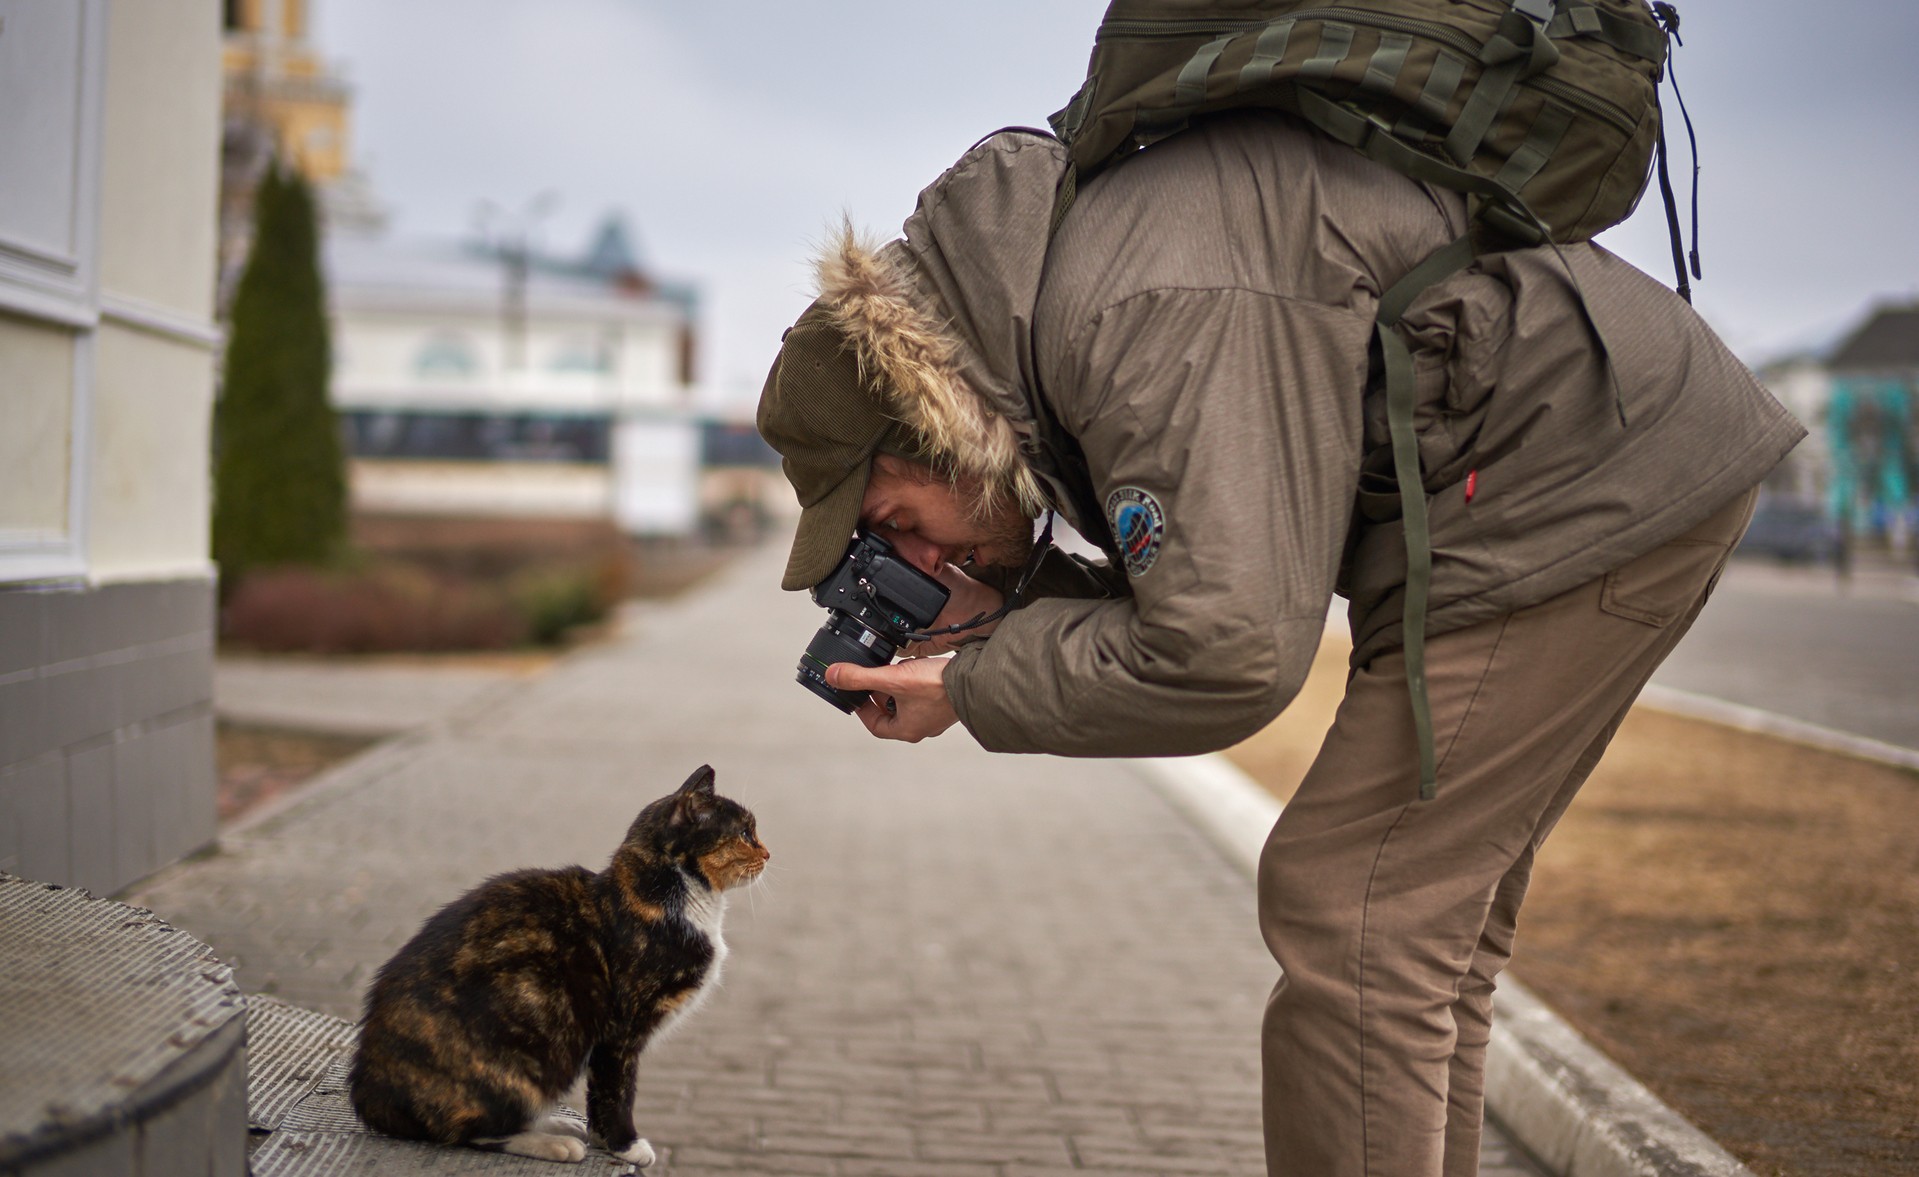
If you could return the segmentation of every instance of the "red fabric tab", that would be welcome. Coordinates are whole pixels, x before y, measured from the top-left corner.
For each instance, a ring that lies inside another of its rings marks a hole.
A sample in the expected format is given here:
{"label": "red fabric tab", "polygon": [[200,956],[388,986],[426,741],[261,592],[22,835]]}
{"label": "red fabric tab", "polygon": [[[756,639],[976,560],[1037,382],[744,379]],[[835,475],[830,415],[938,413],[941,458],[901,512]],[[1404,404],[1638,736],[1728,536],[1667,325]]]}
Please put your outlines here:
{"label": "red fabric tab", "polygon": [[1469,471],[1465,481],[1464,501],[1470,504],[1476,492],[1478,471],[1476,469]]}

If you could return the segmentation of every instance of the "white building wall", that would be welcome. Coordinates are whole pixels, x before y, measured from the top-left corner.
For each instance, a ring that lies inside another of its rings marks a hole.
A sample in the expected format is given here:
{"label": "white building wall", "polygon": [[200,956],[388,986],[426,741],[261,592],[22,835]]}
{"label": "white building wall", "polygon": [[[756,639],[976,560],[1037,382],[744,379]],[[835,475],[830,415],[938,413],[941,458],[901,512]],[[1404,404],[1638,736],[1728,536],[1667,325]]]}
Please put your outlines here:
{"label": "white building wall", "polygon": [[219,337],[211,322],[220,113],[220,10],[202,0],[0,0],[0,367],[0,868],[35,879],[113,892],[209,842],[216,828],[211,687],[213,583],[208,554],[210,404]]}
{"label": "white building wall", "polygon": [[[581,412],[617,412],[624,409],[680,406],[685,403],[690,391],[678,382],[678,325],[571,317],[530,323],[525,341],[526,366],[508,370],[504,334],[497,316],[347,309],[336,313],[333,400],[339,409],[361,408]],[[430,346],[454,343],[470,351],[475,365],[470,375],[421,371],[419,359]],[[589,341],[607,340],[608,370],[596,371],[561,366],[561,361]]]}

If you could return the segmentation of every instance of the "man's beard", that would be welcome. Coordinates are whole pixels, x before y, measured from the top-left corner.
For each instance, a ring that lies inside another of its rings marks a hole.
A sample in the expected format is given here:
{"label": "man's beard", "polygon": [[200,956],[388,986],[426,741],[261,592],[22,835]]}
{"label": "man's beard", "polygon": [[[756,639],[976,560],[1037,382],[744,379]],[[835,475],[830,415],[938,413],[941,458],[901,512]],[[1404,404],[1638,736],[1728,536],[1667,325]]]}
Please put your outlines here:
{"label": "man's beard", "polygon": [[982,520],[983,535],[973,548],[973,561],[985,567],[1019,569],[1028,561],[1034,546],[1034,523],[1009,500],[995,505],[994,511]]}

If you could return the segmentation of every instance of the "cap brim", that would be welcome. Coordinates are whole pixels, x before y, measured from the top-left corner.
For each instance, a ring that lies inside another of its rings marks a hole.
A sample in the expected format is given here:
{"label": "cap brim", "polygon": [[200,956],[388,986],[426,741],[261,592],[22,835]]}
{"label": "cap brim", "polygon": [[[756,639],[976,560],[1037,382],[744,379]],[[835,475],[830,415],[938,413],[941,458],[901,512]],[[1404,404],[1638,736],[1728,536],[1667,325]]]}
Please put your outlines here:
{"label": "cap brim", "polygon": [[809,589],[825,579],[843,557],[858,523],[859,513],[870,474],[871,458],[855,466],[842,481],[817,502],[803,509],[781,585],[784,590],[793,591]]}

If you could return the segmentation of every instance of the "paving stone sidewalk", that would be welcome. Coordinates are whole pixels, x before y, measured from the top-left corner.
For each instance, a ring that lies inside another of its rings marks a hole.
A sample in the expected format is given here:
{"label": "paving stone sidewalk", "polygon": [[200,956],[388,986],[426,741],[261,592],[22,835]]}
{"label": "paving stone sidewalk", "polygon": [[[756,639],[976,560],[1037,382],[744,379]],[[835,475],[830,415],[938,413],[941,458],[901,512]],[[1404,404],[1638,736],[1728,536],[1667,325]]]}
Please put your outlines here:
{"label": "paving stone sidewalk", "polygon": [[[1256,1029],[1274,970],[1257,933],[1250,885],[1128,765],[984,754],[960,729],[916,748],[880,742],[792,682],[797,655],[823,615],[800,595],[774,592],[782,551],[753,554],[698,596],[647,615],[628,637],[578,653],[544,676],[476,699],[451,717],[324,775],[297,804],[225,838],[218,854],[171,869],[130,898],[211,944],[247,989],[352,1018],[371,973],[434,908],[490,873],[527,865],[603,864],[635,812],[705,761],[717,767],[721,790],[753,807],[774,857],[766,879],[733,903],[726,932],[733,949],[723,990],[687,1027],[643,1059],[642,1128],[664,1155],[654,1173],[926,1177],[1044,1177],[1055,1174],[1262,1174]],[[1485,1152],[1488,1177],[1533,1174],[1495,1134]]]}

